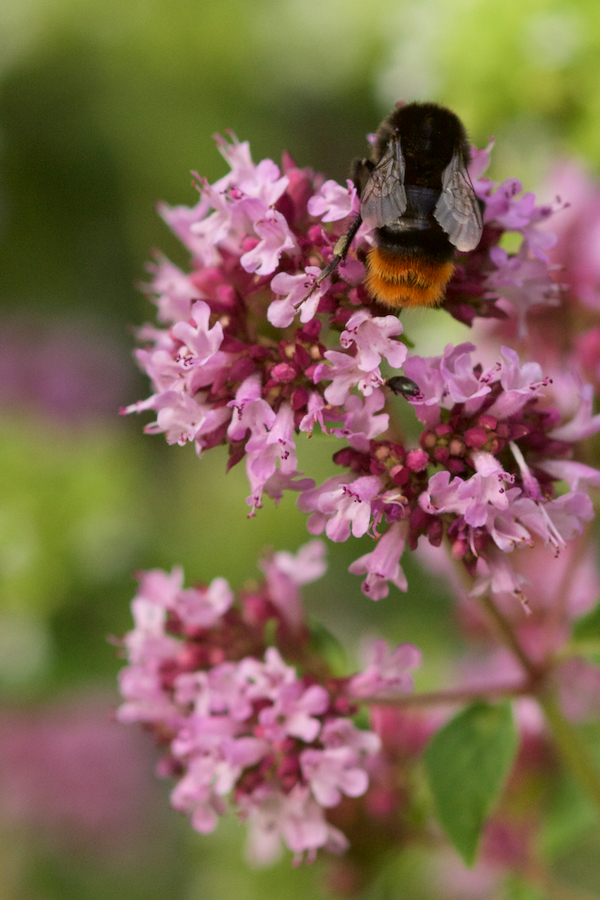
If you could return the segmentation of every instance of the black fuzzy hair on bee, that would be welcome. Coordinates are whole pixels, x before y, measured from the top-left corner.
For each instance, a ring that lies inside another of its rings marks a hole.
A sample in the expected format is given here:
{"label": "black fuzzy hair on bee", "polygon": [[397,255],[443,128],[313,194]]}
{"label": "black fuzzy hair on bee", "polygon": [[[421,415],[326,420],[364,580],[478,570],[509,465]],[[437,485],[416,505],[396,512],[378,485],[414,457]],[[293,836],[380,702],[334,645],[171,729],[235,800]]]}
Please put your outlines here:
{"label": "black fuzzy hair on bee", "polygon": [[371,158],[357,161],[353,168],[353,178],[360,200],[360,213],[346,234],[339,239],[334,249],[334,258],[317,279],[317,285],[334,271],[345,257],[361,223],[366,222],[373,230],[375,246],[367,253],[365,288],[373,300],[397,312],[406,307],[435,307],[443,301],[446,287],[454,271],[456,251],[466,252],[477,247],[483,230],[482,203],[476,196],[467,168],[471,158],[470,149],[463,123],[451,110],[433,103],[412,103],[398,107],[378,126]]}

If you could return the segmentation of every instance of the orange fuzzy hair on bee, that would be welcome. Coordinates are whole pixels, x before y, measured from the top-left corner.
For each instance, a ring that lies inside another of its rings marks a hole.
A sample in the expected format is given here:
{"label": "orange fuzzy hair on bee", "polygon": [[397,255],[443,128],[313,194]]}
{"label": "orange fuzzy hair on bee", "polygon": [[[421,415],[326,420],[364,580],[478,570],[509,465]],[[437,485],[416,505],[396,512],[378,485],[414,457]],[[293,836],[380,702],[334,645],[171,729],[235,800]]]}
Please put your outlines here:
{"label": "orange fuzzy hair on bee", "polygon": [[368,293],[375,301],[395,309],[407,307],[436,307],[443,301],[445,288],[455,269],[453,261],[439,261],[422,256],[406,255],[396,252],[387,252],[374,247],[368,253],[366,262],[367,270],[365,285]]}

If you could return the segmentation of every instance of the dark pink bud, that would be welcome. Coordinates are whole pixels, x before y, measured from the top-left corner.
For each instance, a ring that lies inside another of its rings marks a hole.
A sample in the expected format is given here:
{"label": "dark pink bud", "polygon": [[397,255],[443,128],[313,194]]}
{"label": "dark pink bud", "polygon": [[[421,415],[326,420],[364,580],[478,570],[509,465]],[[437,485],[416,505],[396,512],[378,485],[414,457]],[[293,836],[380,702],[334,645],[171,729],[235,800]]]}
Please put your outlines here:
{"label": "dark pink bud", "polygon": [[440,546],[443,538],[443,530],[441,521],[437,518],[433,518],[429,524],[427,530],[427,536],[430,544],[435,547]]}
{"label": "dark pink bud", "polygon": [[226,306],[231,307],[235,305],[237,299],[235,290],[232,286],[226,285],[220,285],[215,292],[219,302]]}
{"label": "dark pink bud", "polygon": [[229,380],[232,382],[241,382],[254,373],[256,367],[254,362],[250,359],[246,357],[242,357],[232,364],[229,370]]}
{"label": "dark pink bud", "polygon": [[406,466],[398,465],[392,468],[389,473],[394,484],[400,486],[405,484],[408,482],[410,475],[409,469]]}
{"label": "dark pink bud", "polygon": [[294,410],[303,409],[306,405],[308,401],[309,394],[307,388],[301,387],[295,390],[292,396],[292,407]]}
{"label": "dark pink bud", "polygon": [[427,467],[429,459],[427,454],[422,450],[416,450],[416,449],[408,452],[406,459],[406,464],[409,470],[413,472],[417,472],[424,471]]}
{"label": "dark pink bud", "polygon": [[291,363],[280,363],[271,370],[271,377],[275,382],[282,383],[290,383],[295,379],[298,373],[296,366]]}
{"label": "dark pink bud", "polygon": [[305,370],[309,365],[312,361],[310,356],[307,350],[302,346],[297,344],[295,348],[294,353],[293,359],[295,364],[299,370]]}
{"label": "dark pink bud", "polygon": [[464,440],[466,445],[475,449],[479,449],[485,445],[488,439],[488,434],[482,427],[475,427],[467,430],[464,434]]}
{"label": "dark pink bud", "polygon": [[462,459],[452,457],[447,460],[445,464],[446,467],[449,472],[454,475],[459,475],[465,471],[465,465]]}
{"label": "dark pink bud", "polygon": [[297,340],[303,340],[312,341],[318,338],[321,330],[321,322],[316,319],[312,319],[311,321],[305,324],[297,334]]}

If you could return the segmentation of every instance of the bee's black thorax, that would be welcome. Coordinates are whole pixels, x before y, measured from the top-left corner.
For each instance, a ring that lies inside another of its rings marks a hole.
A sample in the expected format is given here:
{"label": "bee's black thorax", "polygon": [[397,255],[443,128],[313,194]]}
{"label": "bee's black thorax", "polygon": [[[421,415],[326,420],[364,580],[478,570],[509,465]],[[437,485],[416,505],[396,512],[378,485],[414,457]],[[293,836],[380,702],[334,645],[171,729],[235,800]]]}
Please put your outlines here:
{"label": "bee's black thorax", "polygon": [[371,161],[376,163],[381,159],[391,138],[395,135],[399,137],[406,166],[405,184],[441,190],[441,175],[458,149],[466,166],[470,161],[470,150],[464,127],[456,115],[449,110],[432,103],[412,103],[398,108],[382,123],[377,132]]}
{"label": "bee's black thorax", "polygon": [[389,142],[395,136],[399,138],[406,169],[404,177],[407,205],[406,212],[396,221],[376,230],[376,242],[381,249],[401,255],[427,256],[443,263],[453,258],[455,249],[434,217],[434,210],[442,189],[442,175],[458,148],[466,165],[470,160],[470,150],[463,125],[454,113],[433,103],[412,103],[397,109],[382,123],[377,132],[371,160],[375,166],[385,153]]}

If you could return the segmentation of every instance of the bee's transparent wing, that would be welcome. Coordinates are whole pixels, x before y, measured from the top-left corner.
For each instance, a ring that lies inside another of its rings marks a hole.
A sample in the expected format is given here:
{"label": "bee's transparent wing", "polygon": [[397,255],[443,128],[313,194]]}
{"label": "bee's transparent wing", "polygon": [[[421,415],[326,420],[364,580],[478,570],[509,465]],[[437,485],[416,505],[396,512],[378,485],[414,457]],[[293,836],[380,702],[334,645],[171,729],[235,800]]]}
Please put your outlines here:
{"label": "bee's transparent wing", "polygon": [[407,200],[404,185],[405,165],[399,138],[391,137],[386,152],[373,170],[366,184],[361,196],[361,216],[363,221],[373,228],[379,228],[387,226],[400,218],[404,213],[407,207]]}
{"label": "bee's transparent wing", "polygon": [[455,153],[442,175],[442,192],[434,210],[434,215],[439,224],[446,233],[451,243],[460,251],[473,250],[479,243],[483,228],[483,222],[481,208],[467,170],[460,153]]}

